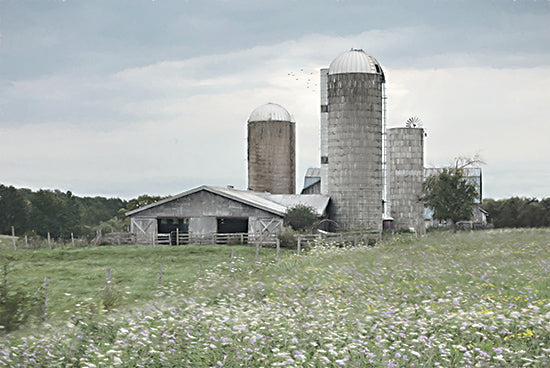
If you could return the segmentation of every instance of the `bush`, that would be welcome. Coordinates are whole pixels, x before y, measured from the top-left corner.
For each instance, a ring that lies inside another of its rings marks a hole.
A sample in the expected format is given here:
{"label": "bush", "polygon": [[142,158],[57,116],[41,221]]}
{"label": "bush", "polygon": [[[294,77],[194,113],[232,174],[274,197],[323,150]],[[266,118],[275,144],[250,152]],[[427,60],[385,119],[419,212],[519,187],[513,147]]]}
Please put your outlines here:
{"label": "bush", "polygon": [[313,208],[305,205],[300,204],[288,209],[285,214],[285,220],[288,225],[294,230],[299,231],[307,230],[311,228],[314,223],[318,220],[318,216]]}
{"label": "bush", "polygon": [[43,298],[39,292],[33,293],[18,288],[11,291],[7,281],[8,271],[8,266],[6,263],[3,268],[3,278],[0,287],[0,325],[3,332],[9,332],[15,330],[28,321],[31,316],[39,316],[41,312],[41,307],[43,303]]}
{"label": "bush", "polygon": [[286,228],[282,233],[278,234],[278,238],[280,242],[280,247],[283,248],[296,249],[297,247],[297,241],[295,237],[296,233],[291,229]]}

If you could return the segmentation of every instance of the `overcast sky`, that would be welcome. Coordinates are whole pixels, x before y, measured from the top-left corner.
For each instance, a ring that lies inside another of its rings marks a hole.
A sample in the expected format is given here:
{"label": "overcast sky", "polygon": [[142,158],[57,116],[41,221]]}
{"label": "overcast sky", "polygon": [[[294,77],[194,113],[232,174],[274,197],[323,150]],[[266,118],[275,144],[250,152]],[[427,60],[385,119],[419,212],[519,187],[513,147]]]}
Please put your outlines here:
{"label": "overcast sky", "polygon": [[306,168],[319,166],[319,70],[349,48],[362,48],[380,62],[387,77],[388,127],[404,126],[407,117],[419,116],[427,132],[424,163],[429,167],[448,165],[455,156],[480,154],[487,163],[483,168],[484,198],[505,198],[513,196],[550,197],[550,2],[546,0],[419,0],[331,0],[116,0],[0,0],[0,183],[19,187],[69,190],[79,195],[98,195],[130,199],[141,194],[162,195],[176,194],[202,184],[247,187],[246,124],[249,114],[257,107],[271,101],[282,105],[295,117],[297,129],[297,190],[301,189]]}

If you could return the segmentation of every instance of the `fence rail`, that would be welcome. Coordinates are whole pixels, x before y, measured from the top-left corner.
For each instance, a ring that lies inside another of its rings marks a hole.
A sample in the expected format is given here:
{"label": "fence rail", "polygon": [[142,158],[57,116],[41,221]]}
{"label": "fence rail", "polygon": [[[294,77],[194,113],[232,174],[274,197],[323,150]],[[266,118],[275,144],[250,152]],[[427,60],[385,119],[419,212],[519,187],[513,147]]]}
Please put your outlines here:
{"label": "fence rail", "polygon": [[[218,244],[224,244],[235,245],[242,244],[268,246],[276,246],[278,238],[276,234],[240,233],[219,233],[197,234],[179,233],[173,232],[171,233],[163,233],[157,234],[154,245],[179,245],[192,243],[197,245]],[[356,245],[362,242],[370,244],[381,240],[381,231],[377,230],[370,230],[368,231],[362,231],[335,233],[303,234],[297,234],[294,236],[299,246],[309,244],[315,241],[322,240],[337,242],[341,244],[351,244]]]}
{"label": "fence rail", "polygon": [[[156,235],[150,244],[159,245],[181,245],[188,244],[207,245],[211,244],[246,245],[265,247],[276,247],[280,240],[276,234],[254,233],[223,233],[195,234],[181,233],[177,231],[170,233],[161,233]],[[98,231],[95,238],[80,239],[72,236],[68,239],[54,239],[48,236],[47,240],[40,238],[15,238],[15,231],[12,230],[12,237],[13,249],[22,248],[38,248],[47,247],[51,249],[56,248],[92,246],[107,244],[112,245],[136,244],[136,234],[123,232],[116,232],[104,234]],[[322,240],[342,244],[354,244],[365,243],[373,245],[381,239],[382,232],[378,230],[360,231],[335,233],[301,234],[294,235],[299,254],[304,247],[309,246],[316,241]],[[9,244],[2,244],[4,248]]]}
{"label": "fence rail", "polygon": [[276,245],[277,237],[274,233],[269,235],[252,233],[219,233],[197,234],[191,234],[185,233],[173,232],[171,233],[161,233],[157,234],[154,244],[157,245],[181,245],[190,243],[200,245],[214,244],[245,245],[245,244],[254,245],[258,243],[263,246]]}

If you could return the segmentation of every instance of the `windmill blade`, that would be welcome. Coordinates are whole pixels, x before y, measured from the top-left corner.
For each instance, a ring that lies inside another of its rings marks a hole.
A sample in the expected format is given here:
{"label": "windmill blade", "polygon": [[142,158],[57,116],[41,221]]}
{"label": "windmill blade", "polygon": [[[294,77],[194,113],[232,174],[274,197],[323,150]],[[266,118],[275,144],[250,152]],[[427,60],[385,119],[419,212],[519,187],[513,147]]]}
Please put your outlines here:
{"label": "windmill blade", "polygon": [[409,118],[408,118],[405,124],[406,127],[409,128],[415,128],[423,126],[421,121],[418,117],[414,116]]}

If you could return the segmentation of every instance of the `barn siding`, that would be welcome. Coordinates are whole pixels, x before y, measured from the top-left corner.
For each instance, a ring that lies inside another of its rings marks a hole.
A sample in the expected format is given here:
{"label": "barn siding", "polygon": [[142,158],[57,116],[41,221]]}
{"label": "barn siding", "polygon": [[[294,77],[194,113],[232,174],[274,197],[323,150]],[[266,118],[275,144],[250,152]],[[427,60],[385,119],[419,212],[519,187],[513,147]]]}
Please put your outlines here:
{"label": "barn siding", "polygon": [[[260,221],[264,220],[276,219],[278,223],[282,221],[282,217],[277,215],[205,190],[202,190],[177,199],[142,211],[132,217],[132,222],[138,222],[146,218],[150,219],[167,218],[189,218],[189,233],[197,235],[203,234],[214,233],[217,231],[217,218],[249,218],[249,232],[253,232],[261,228]],[[140,232],[136,227],[132,227],[132,232],[136,233],[138,242],[148,244],[158,231],[155,220],[155,226],[151,226],[146,234],[140,234]]]}

